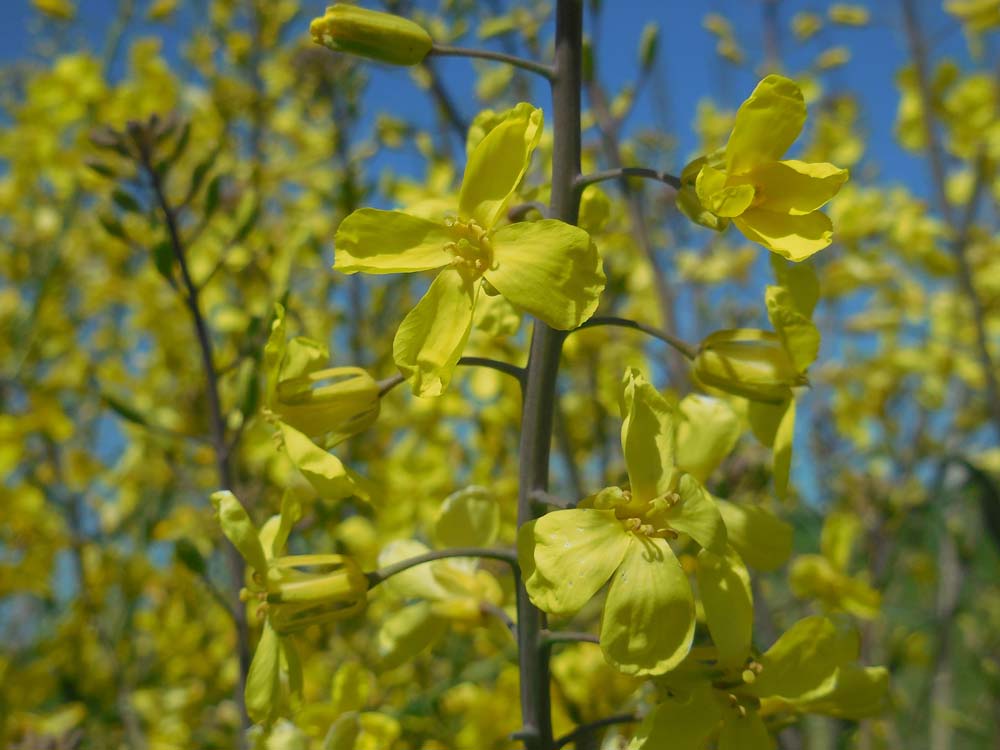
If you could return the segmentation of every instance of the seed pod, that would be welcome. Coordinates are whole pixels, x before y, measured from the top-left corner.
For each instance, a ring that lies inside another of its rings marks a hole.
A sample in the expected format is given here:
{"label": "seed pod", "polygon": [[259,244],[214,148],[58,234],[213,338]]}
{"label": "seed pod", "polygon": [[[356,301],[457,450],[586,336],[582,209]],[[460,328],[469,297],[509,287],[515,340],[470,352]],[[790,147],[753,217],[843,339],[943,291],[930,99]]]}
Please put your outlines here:
{"label": "seed pod", "polygon": [[310,32],[315,42],[335,51],[349,53],[396,65],[415,65],[421,63],[433,46],[432,39],[426,30],[412,21],[395,15],[342,4],[336,4],[327,8],[324,16],[313,20],[310,26]]}

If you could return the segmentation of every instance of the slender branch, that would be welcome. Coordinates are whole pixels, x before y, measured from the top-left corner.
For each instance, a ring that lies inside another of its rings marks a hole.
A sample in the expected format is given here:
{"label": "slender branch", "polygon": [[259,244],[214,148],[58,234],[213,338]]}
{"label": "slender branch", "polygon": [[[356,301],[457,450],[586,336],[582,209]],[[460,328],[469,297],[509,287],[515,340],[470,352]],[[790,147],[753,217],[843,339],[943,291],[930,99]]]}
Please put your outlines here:
{"label": "slender branch", "polygon": [[517,629],[516,624],[510,617],[503,608],[488,602],[482,602],[479,604],[481,613],[491,615],[503,623],[516,640]]}
{"label": "slender branch", "polygon": [[635,723],[641,720],[639,716],[635,714],[619,714],[610,716],[580,725],[570,732],[555,740],[553,747],[556,750],[574,742],[600,729],[619,724]]}
{"label": "slender branch", "polygon": [[427,553],[392,564],[380,569],[366,573],[369,584],[369,588],[373,588],[392,576],[416,566],[442,559],[461,557],[476,557],[503,561],[515,568],[517,567],[517,554],[513,549],[494,548],[460,547],[441,550],[434,550]]}
{"label": "slender branch", "polygon": [[[670,331],[676,330],[676,319],[674,294],[652,240],[646,218],[646,209],[640,185],[636,187],[623,177],[620,181],[620,189],[625,202],[632,234],[653,271],[653,278],[663,327]],[[604,89],[596,78],[587,81],[587,90],[591,106],[600,135],[602,149],[605,159],[611,168],[623,168],[620,141],[620,124],[613,114]],[[669,352],[665,362],[672,382],[681,388],[687,381],[687,369],[676,354]]]}
{"label": "slender branch", "polygon": [[574,186],[579,192],[589,185],[604,181],[621,179],[629,177],[645,178],[664,183],[678,191],[681,189],[681,180],[676,175],[644,167],[618,167],[578,176],[574,182]]}
{"label": "slender branch", "polygon": [[548,647],[558,643],[586,643],[599,644],[599,637],[589,633],[573,631],[558,631],[544,630],[542,633],[542,640],[544,645]]}
{"label": "slender branch", "polygon": [[[525,368],[495,359],[476,356],[466,356],[460,358],[457,364],[461,366],[472,366],[492,369],[515,378],[522,385],[525,377]],[[383,396],[402,383],[406,381],[400,373],[379,381],[379,397]]]}
{"label": "slender branch", "polygon": [[523,221],[530,211],[534,210],[541,214],[544,218],[548,218],[548,207],[540,202],[535,201],[517,204],[509,208],[507,212],[508,220],[513,223]]}
{"label": "slender branch", "polygon": [[634,329],[665,342],[689,360],[693,360],[697,355],[697,351],[695,347],[665,332],[643,323],[624,318],[612,316],[596,316],[585,322],[574,331],[600,326],[613,326]]}
{"label": "slender branch", "polygon": [[495,51],[435,44],[429,54],[435,56],[456,56],[482,59],[505,63],[537,74],[551,81],[555,75],[554,67],[548,65],[509,54]]}
{"label": "slender branch", "polygon": [[[176,213],[167,199],[161,178],[152,161],[151,145],[144,135],[138,143],[142,166],[150,181],[157,204],[164,217],[172,251],[179,269],[185,292],[183,299],[188,308],[195,331],[202,363],[211,434],[220,488],[233,489],[233,476],[230,458],[233,445],[227,442],[225,418],[221,406],[217,371],[215,367],[213,347],[207,324],[201,310],[198,287],[194,283],[188,267],[185,248],[178,226]],[[243,723],[247,724],[248,720],[243,699],[243,690],[250,668],[250,640],[245,608],[239,601],[232,607],[237,634],[237,654],[240,670],[240,678],[234,693]],[[241,583],[245,564],[235,547],[229,546],[227,560],[234,582]]]}
{"label": "slender branch", "polygon": [[954,232],[954,240],[949,247],[957,265],[959,288],[971,307],[973,325],[975,330],[977,354],[985,381],[987,406],[996,436],[1000,441],[1000,382],[997,375],[997,366],[989,350],[985,306],[974,283],[972,267],[967,256],[969,236],[985,180],[986,163],[982,157],[978,160],[975,186],[961,217],[957,217],[945,194],[947,177],[944,152],[936,127],[927,49],[918,18],[915,0],[901,0],[906,34],[916,71],[922,103],[923,126],[937,210],[943,216]]}

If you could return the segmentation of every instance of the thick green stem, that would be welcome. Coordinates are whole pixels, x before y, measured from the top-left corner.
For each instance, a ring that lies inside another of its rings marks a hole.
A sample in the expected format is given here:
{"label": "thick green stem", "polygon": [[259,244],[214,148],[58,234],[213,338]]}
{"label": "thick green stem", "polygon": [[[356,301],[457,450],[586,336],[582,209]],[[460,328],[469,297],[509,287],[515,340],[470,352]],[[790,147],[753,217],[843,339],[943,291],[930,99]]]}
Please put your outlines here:
{"label": "thick green stem", "polygon": [[[555,71],[552,81],[552,95],[554,115],[550,216],[570,224],[577,224],[580,195],[574,185],[580,172],[581,128],[582,0],[559,0],[556,12]],[[565,334],[535,321],[525,382],[519,462],[518,526],[535,519],[534,494],[548,489],[549,461],[560,354]],[[543,638],[544,616],[530,601],[523,583],[519,580],[517,594],[520,697],[523,727],[519,735],[528,750],[552,750],[554,744],[551,717],[549,659]]]}

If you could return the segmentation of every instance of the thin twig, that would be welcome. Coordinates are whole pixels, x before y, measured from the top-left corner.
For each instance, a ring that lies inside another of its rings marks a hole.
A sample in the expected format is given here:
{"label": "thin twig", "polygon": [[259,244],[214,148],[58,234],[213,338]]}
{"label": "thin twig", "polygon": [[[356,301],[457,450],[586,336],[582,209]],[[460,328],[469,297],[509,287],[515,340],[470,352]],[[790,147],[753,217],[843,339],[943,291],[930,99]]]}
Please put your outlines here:
{"label": "thin twig", "polygon": [[499,560],[505,562],[513,567],[517,568],[517,554],[513,549],[495,548],[460,547],[441,550],[434,550],[427,553],[392,564],[380,569],[366,573],[369,584],[369,588],[373,588],[392,576],[416,566],[442,559],[461,557],[474,557]]}
{"label": "thin twig", "polygon": [[516,624],[513,619],[509,616],[503,608],[489,602],[482,602],[479,604],[481,613],[491,615],[503,623],[516,640]]}
{"label": "thin twig", "polygon": [[[473,356],[466,356],[460,358],[457,364],[461,366],[472,366],[492,369],[515,378],[519,383],[523,383],[525,370],[524,368],[513,364],[485,357]],[[405,381],[405,377],[400,374],[396,374],[378,382],[379,389],[378,394],[380,398]]]}
{"label": "thin twig", "polygon": [[[182,296],[190,314],[198,343],[205,383],[205,392],[208,405],[211,439],[215,455],[219,485],[225,489],[233,489],[233,477],[230,458],[233,445],[227,442],[225,418],[222,409],[219,393],[218,374],[214,364],[213,347],[207,324],[201,310],[198,287],[194,283],[188,267],[184,244],[179,231],[176,213],[167,199],[160,176],[153,165],[150,144],[144,133],[138,144],[142,166],[150,181],[157,204],[164,217],[172,251],[180,273],[185,292]],[[237,652],[241,678],[235,691],[235,695],[243,723],[248,722],[241,686],[245,684],[250,664],[250,649],[249,630],[244,607],[237,603],[233,609],[237,635]],[[242,581],[243,560],[236,548],[230,546],[227,560],[235,582]]]}
{"label": "thin twig", "polygon": [[574,742],[583,737],[600,729],[619,724],[635,723],[641,720],[639,716],[635,714],[617,714],[580,725],[570,732],[555,740],[553,747],[556,750]]}
{"label": "thin twig", "polygon": [[957,218],[947,198],[946,189],[947,178],[944,152],[936,128],[931,82],[926,45],[920,25],[914,0],[901,0],[906,33],[916,71],[922,106],[923,127],[937,210],[950,226],[955,238],[950,247],[958,269],[958,281],[962,294],[971,306],[973,324],[975,331],[978,357],[985,381],[987,406],[998,440],[1000,440],[1000,383],[997,376],[997,367],[989,350],[985,306],[974,284],[972,268],[967,256],[968,240],[985,178],[985,159],[979,158],[975,186],[961,217]]}
{"label": "thin twig", "polygon": [[589,633],[573,631],[560,631],[542,630],[542,641],[545,646],[550,647],[555,644],[560,643],[585,643],[600,644],[599,637]]}
{"label": "thin twig", "polygon": [[539,75],[551,81],[555,74],[554,67],[535,61],[530,60],[506,53],[486,50],[434,44],[429,54],[435,56],[456,56],[483,59],[505,63]]}
{"label": "thin twig", "polygon": [[635,177],[649,179],[666,184],[678,191],[681,189],[681,180],[675,175],[650,168],[633,166],[608,169],[578,176],[574,182],[574,186],[579,192],[589,185],[610,180],[617,180],[629,177]]}
{"label": "thin twig", "polygon": [[698,355],[695,347],[665,332],[648,325],[629,319],[612,316],[598,316],[590,318],[574,331],[605,325],[628,328],[643,332],[668,344],[689,360],[693,360]]}

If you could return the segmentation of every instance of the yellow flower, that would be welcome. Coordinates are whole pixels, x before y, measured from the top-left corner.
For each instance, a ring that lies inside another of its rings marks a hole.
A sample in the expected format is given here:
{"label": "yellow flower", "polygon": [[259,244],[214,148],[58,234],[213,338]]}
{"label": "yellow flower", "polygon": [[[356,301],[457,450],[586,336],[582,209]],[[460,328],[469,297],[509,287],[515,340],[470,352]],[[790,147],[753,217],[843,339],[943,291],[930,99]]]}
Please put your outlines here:
{"label": "yellow flower", "polygon": [[[622,443],[631,489],[609,487],[582,501],[576,509],[554,511],[524,525],[519,532],[518,552],[525,585],[534,604],[549,614],[565,616],[576,613],[610,580],[599,641],[606,658],[623,672],[636,675],[657,675],[670,671],[685,658],[692,643],[695,623],[694,599],[688,577],[667,541],[683,533],[703,548],[701,552],[716,555],[714,574],[698,580],[713,632],[727,629],[722,620],[733,617],[733,611],[748,612],[748,591],[735,584],[733,577],[748,580],[732,567],[737,557],[727,551],[726,530],[714,501],[695,478],[675,467],[675,423],[673,407],[634,369],[624,376]],[[749,648],[749,618],[740,617],[740,632],[726,642],[738,650],[740,640]]]}
{"label": "yellow flower", "polygon": [[852,26],[864,26],[868,24],[870,20],[870,11],[865,7],[860,5],[843,3],[837,3],[829,7],[828,12],[828,16],[833,23]]}
{"label": "yellow flower", "polygon": [[342,619],[359,613],[365,606],[368,580],[353,560],[339,555],[308,555],[282,556],[289,532],[301,514],[301,507],[292,492],[285,492],[280,514],[272,517],[258,530],[237,498],[230,491],[219,491],[210,496],[222,530],[251,567],[250,584],[241,593],[242,599],[261,603],[257,614],[264,617],[263,629],[247,678],[245,696],[248,714],[256,722],[271,721],[276,715],[281,668],[284,664],[293,693],[302,688],[301,666],[296,649],[289,635],[308,626]]}
{"label": "yellow flower", "polygon": [[682,173],[683,186],[678,197],[678,205],[692,220],[715,229],[723,229],[730,218],[747,238],[790,260],[800,261],[829,245],[832,240],[832,226],[828,217],[818,210],[835,195],[847,179],[848,172],[831,164],[780,159],[800,133],[806,118],[804,99],[797,83],[778,75],[771,75],[761,81],[737,112],[733,129],[725,149],[692,162]]}
{"label": "yellow flower", "polygon": [[841,629],[828,619],[815,616],[798,621],[763,654],[734,668],[717,663],[712,648],[694,649],[689,658],[663,681],[671,696],[649,713],[627,749],[640,750],[668,747],[683,750],[701,750],[715,737],[718,750],[770,750],[776,746],[764,721],[767,716],[808,713],[853,719],[875,716],[885,710],[889,676],[884,668],[857,666],[860,642],[856,633]]}
{"label": "yellow flower", "polygon": [[[376,641],[382,668],[391,668],[410,660],[449,631],[471,625],[481,625],[495,617],[491,612],[502,608],[504,593],[499,581],[492,573],[480,567],[476,558],[446,558],[410,568],[387,579],[385,586],[394,596],[407,603],[394,611],[382,622]],[[500,506],[492,492],[484,487],[470,486],[447,497],[441,506],[434,528],[434,538],[439,548],[464,546],[489,547],[497,540],[500,524]],[[419,541],[406,539],[393,541],[380,552],[378,562],[383,567],[427,553],[430,549]]]}
{"label": "yellow flower", "polygon": [[470,152],[460,194],[457,214],[436,222],[407,213],[366,208],[353,212],[341,223],[335,238],[335,269],[349,274],[359,272],[382,274],[442,269],[420,302],[402,321],[394,341],[392,357],[418,396],[438,396],[445,390],[470,333],[476,302],[482,289],[488,294],[497,293],[556,329],[574,329],[593,314],[606,281],[597,251],[586,230],[553,219],[502,225],[507,206],[526,171],[542,131],[542,111],[523,102],[502,115]]}
{"label": "yellow flower", "polygon": [[70,21],[75,17],[76,10],[75,5],[71,0],[32,0],[32,4],[41,12],[56,19]]}

